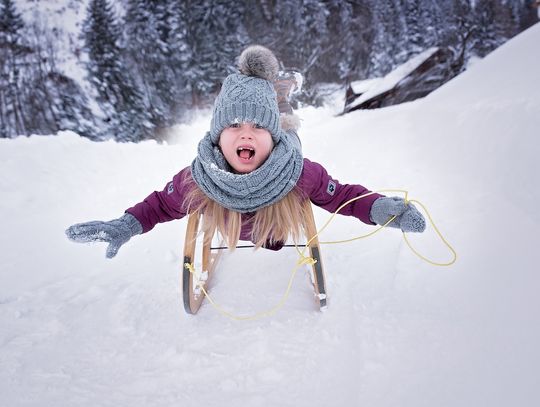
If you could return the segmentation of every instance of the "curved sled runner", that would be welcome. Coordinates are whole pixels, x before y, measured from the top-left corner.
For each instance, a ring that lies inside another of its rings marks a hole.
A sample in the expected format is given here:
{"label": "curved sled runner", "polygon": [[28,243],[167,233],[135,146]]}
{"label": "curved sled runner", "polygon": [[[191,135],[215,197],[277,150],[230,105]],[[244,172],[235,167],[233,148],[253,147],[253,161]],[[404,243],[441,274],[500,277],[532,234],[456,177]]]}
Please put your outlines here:
{"label": "curved sled runner", "polygon": [[[223,248],[211,248],[212,239],[205,236],[198,238],[199,234],[200,214],[190,214],[188,221],[184,246],[182,285],[183,283],[183,301],[185,311],[190,314],[197,314],[205,295],[201,287],[208,292],[208,285],[219,261]],[[310,256],[316,261],[312,266],[311,282],[312,280],[317,305],[320,310],[326,309],[327,301],[325,278],[318,238],[312,238],[317,232],[310,200],[306,200],[304,206],[304,228],[307,239],[311,239],[309,246]],[[202,270],[193,269],[193,265],[198,263],[202,264]]]}

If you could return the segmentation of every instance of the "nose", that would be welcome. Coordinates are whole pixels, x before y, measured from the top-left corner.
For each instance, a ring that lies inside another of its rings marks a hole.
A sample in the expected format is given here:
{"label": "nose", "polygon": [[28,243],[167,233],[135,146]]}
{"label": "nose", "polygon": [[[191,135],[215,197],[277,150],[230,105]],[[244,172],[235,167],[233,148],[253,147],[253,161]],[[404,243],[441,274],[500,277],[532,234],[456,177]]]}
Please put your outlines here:
{"label": "nose", "polygon": [[254,139],[253,128],[250,124],[248,124],[245,123],[241,125],[241,133],[240,135],[241,139]]}

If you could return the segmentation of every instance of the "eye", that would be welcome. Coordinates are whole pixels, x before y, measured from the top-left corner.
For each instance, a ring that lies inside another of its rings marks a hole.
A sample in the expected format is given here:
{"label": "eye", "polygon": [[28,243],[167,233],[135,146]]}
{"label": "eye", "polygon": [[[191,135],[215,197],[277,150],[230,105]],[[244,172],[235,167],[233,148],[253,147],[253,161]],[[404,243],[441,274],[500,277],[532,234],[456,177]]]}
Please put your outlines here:
{"label": "eye", "polygon": [[256,129],[264,129],[264,127],[258,124],[254,124],[253,127]]}
{"label": "eye", "polygon": [[239,123],[233,123],[229,125],[229,128],[240,128],[241,126],[241,124]]}

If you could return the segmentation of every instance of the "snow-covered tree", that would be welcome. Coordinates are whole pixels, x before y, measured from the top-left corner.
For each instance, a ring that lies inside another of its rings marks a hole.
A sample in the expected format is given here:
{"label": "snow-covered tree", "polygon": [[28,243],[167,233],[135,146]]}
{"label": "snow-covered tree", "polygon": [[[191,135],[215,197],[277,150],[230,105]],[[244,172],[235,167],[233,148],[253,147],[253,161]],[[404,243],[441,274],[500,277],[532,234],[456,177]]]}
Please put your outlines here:
{"label": "snow-covered tree", "polygon": [[371,46],[369,76],[379,76],[388,73],[392,68],[405,61],[408,55],[405,32],[406,24],[397,0],[370,0],[372,13],[372,17],[371,27],[374,33]]}
{"label": "snow-covered tree", "polygon": [[0,8],[0,137],[14,137],[19,135],[42,134],[53,134],[61,130],[74,130],[85,136],[93,137],[93,120],[83,92],[75,82],[58,71],[56,65],[55,40],[46,26],[36,21],[26,26],[11,0],[1,0]]}
{"label": "snow-covered tree", "polygon": [[151,136],[152,126],[147,107],[144,103],[144,99],[126,65],[124,49],[120,47],[121,32],[111,5],[107,0],[91,0],[88,7],[87,17],[84,23],[84,42],[89,59],[87,66],[90,81],[95,87],[99,95],[98,101],[106,114],[107,130],[111,136],[120,141],[139,141]]}
{"label": "snow-covered tree", "polygon": [[[68,128],[96,138],[104,134],[126,141],[159,136],[159,131],[184,119],[192,108],[208,106],[213,100],[224,77],[235,68],[235,59],[245,45],[256,43],[270,47],[284,66],[298,69],[305,75],[306,83],[301,101],[316,104],[320,99],[319,83],[337,82],[341,84],[358,79],[384,75],[414,55],[431,46],[450,47],[453,73],[462,70],[471,54],[485,55],[509,38],[538,20],[530,0],[257,0],[247,2],[228,0],[125,0],[113,3],[107,0],[87,0],[87,15],[81,37],[84,43],[83,60],[87,63],[88,77],[103,115],[93,120],[80,86],[55,67],[56,57],[51,46],[55,42],[42,26],[39,33],[31,25],[25,26],[13,0],[0,0],[0,137],[34,133],[49,133]],[[96,120],[102,130],[98,136],[91,122]],[[122,15],[121,21],[113,11],[113,5]],[[77,58],[81,47],[76,44]]]}
{"label": "snow-covered tree", "polygon": [[190,59],[185,64],[184,77],[192,93],[192,103],[196,106],[203,105],[212,100],[215,93],[219,91],[221,83],[227,74],[233,71],[235,64],[235,60],[240,50],[250,42],[243,24],[243,18],[246,6],[244,3],[231,0],[214,0],[206,3],[195,1],[186,1],[184,11],[187,18],[187,24],[183,27],[185,31],[185,40],[189,51]]}
{"label": "snow-covered tree", "polygon": [[95,139],[97,135],[92,113],[88,106],[88,99],[79,85],[73,80],[58,70],[57,65],[57,38],[44,21],[34,21],[26,32],[26,37],[33,51],[29,56],[31,69],[26,69],[26,80],[25,105],[28,112],[28,127],[32,133],[41,134],[53,134],[61,130],[72,130],[83,136]]}
{"label": "snow-covered tree", "polygon": [[173,43],[172,29],[176,26],[173,21],[173,14],[170,10],[170,2],[163,0],[158,1],[140,0],[128,0],[124,28],[125,44],[128,58],[131,62],[130,68],[144,96],[145,103],[148,107],[154,127],[161,128],[171,126],[178,113],[178,101],[182,99],[184,88],[175,68],[172,47],[177,44]]}
{"label": "snow-covered tree", "polygon": [[324,47],[331,50],[326,52],[318,68],[329,68],[321,70],[324,75],[320,80],[343,80],[347,82],[356,79],[365,72],[368,64],[368,58],[371,40],[371,31],[368,27],[371,15],[368,7],[361,6],[352,2],[346,2],[339,0],[325,2],[328,12],[327,22],[328,30],[328,37]]}
{"label": "snow-covered tree", "polygon": [[0,125],[0,137],[11,137],[28,134],[26,124],[23,102],[21,101],[22,73],[26,65],[26,56],[32,51],[24,42],[22,31],[24,27],[24,23],[20,15],[16,9],[13,1],[9,0],[0,0]]}
{"label": "snow-covered tree", "polygon": [[472,22],[474,29],[474,36],[473,47],[476,53],[481,56],[484,56],[497,47],[499,40],[495,32],[495,17],[496,11],[494,8],[494,0],[476,0],[473,11],[472,18]]}
{"label": "snow-covered tree", "polygon": [[426,28],[422,7],[424,2],[420,0],[404,0],[402,4],[406,26],[406,33],[409,52],[416,53],[423,51],[426,47],[428,40],[426,33],[427,26]]}

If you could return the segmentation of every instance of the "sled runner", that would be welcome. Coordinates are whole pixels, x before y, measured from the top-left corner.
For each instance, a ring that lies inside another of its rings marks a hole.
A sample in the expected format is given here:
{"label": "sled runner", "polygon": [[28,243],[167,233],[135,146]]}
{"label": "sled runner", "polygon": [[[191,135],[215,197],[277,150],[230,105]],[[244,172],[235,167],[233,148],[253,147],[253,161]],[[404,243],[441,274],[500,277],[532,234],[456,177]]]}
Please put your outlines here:
{"label": "sled runner", "polygon": [[[212,239],[205,236],[199,236],[199,225],[201,220],[199,214],[190,214],[188,221],[184,246],[182,285],[183,283],[183,301],[185,311],[190,314],[197,314],[205,295],[201,287],[208,292],[208,285],[217,266],[222,252],[226,248],[220,247],[211,247]],[[309,243],[309,255],[316,261],[311,266],[311,280],[313,285],[316,302],[319,309],[323,310],[327,306],[325,277],[321,257],[318,237],[312,238],[317,232],[310,200],[305,200],[305,211],[304,228],[307,239],[312,239]]]}
{"label": "sled runner", "polygon": [[[184,245],[183,266],[183,275],[182,279],[184,308],[187,313],[194,314],[198,311],[204,298],[204,293],[200,287],[206,288],[223,250],[216,250],[212,253],[211,243],[213,238],[207,239],[206,232],[201,238],[199,235],[199,224],[202,218],[198,213],[189,215]],[[194,265],[199,267],[191,269],[187,265]]]}

